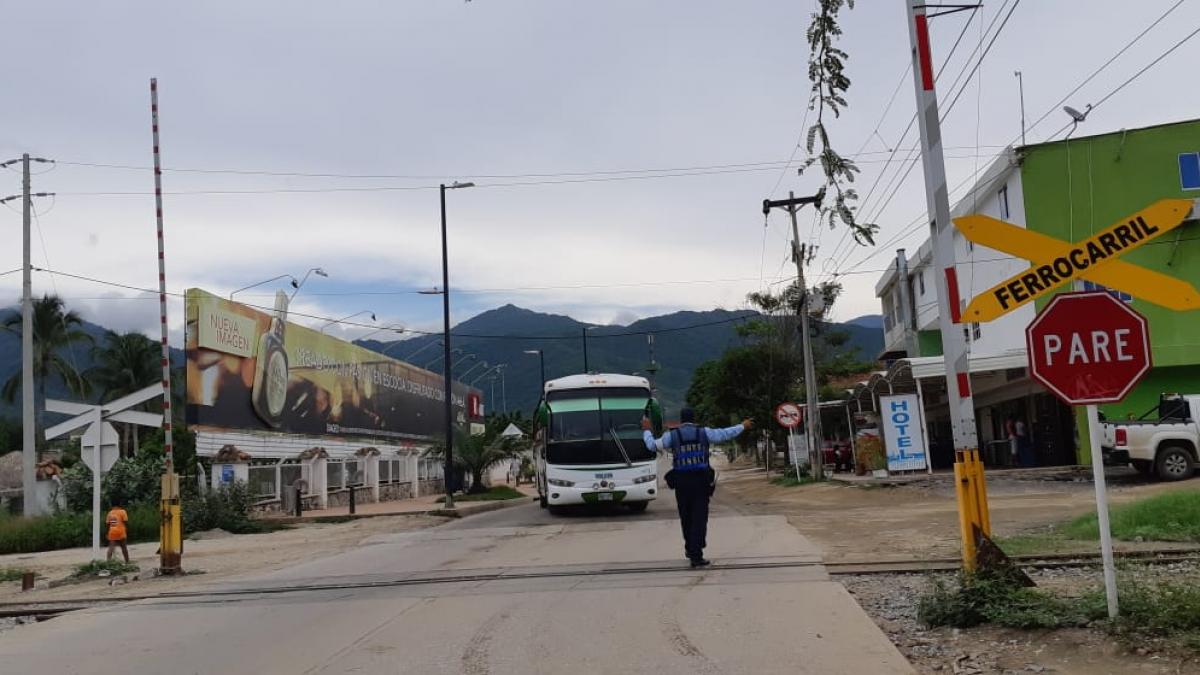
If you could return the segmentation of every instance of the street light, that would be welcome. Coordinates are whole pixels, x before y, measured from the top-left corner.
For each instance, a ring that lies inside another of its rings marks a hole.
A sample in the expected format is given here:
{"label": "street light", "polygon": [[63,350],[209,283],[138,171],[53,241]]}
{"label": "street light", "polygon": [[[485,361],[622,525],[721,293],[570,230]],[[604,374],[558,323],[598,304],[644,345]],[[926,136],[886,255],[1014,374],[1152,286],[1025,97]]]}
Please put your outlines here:
{"label": "street light", "polygon": [[[427,370],[430,368],[436,363],[446,357],[444,354],[439,354],[436,358],[423,367]],[[445,353],[448,354],[462,354],[464,350],[456,348]],[[444,342],[439,344],[444,344]]]}
{"label": "street light", "polygon": [[477,368],[481,366],[487,369],[488,367],[488,363],[482,360],[472,365],[467,371],[466,371],[459,375],[460,381],[465,381],[466,377]]}
{"label": "street light", "polygon": [[[441,346],[441,341],[431,341],[420,347],[405,357],[398,357],[411,363],[414,357],[424,351],[432,347]],[[403,342],[396,342],[384,350],[383,354],[385,354],[397,346],[405,344]]]}
{"label": "street light", "polygon": [[534,350],[524,350],[524,353],[530,355],[538,355],[540,364],[541,382],[542,387],[539,393],[539,399],[544,393],[546,380],[544,362],[544,350],[540,349]]}
{"label": "street light", "polygon": [[378,328],[356,339],[358,341],[362,341],[375,334],[385,331],[391,331],[399,335],[404,333],[405,331],[402,324],[395,324],[379,328]]}
{"label": "street light", "polygon": [[229,295],[229,299],[233,301],[233,296],[237,293],[246,290],[282,279],[290,279],[293,287],[297,287],[299,282],[291,274],[283,274],[238,289],[233,291]]}
{"label": "street light", "polygon": [[584,373],[590,372],[588,358],[588,348],[587,335],[588,331],[598,328],[598,326],[586,326],[582,328],[583,346]]}
{"label": "street light", "polygon": [[321,268],[317,267],[315,268],[311,268],[307,271],[302,279],[298,283],[293,280],[294,291],[289,299],[289,303],[293,300],[300,289],[307,280],[310,275],[314,273],[323,278],[327,278],[330,276]]}
{"label": "street light", "polygon": [[494,371],[504,367],[507,364],[498,364],[490,368],[482,373],[470,382],[468,386],[473,386],[480,380],[487,376]]}
{"label": "street light", "polygon": [[451,352],[450,298],[449,287],[447,221],[446,212],[446,190],[474,187],[474,183],[470,182],[461,183],[456,181],[449,186],[442,183],[439,187],[441,222],[443,283],[441,291],[443,301],[444,335],[444,406],[445,428],[445,508],[453,508],[453,488],[451,479],[453,475],[453,463],[452,458],[453,446],[452,369]]}
{"label": "street light", "polygon": [[452,370],[460,365],[465,361],[472,359],[478,359],[478,356],[474,354],[467,354],[461,358],[457,361],[455,361],[451,367],[451,371]]}
{"label": "street light", "polygon": [[332,325],[341,323],[361,315],[365,314],[369,315],[372,322],[376,321],[376,315],[371,310],[364,310],[338,319],[329,321],[322,325],[319,331],[320,333],[324,333],[326,328]]}

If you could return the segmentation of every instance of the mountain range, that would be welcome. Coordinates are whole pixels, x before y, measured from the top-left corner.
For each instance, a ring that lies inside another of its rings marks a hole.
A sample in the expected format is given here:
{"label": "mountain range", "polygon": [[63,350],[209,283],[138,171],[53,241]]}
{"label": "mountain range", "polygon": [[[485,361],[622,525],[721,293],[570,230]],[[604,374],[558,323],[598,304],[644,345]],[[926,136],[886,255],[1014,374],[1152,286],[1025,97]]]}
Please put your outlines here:
{"label": "mountain range", "polygon": [[[536,312],[509,304],[483,313],[453,327],[452,347],[463,352],[454,354],[456,377],[465,372],[468,384],[487,371],[483,366],[471,368],[481,361],[491,366],[506,364],[504,377],[496,382],[494,395],[490,376],[478,380],[475,385],[483,390],[490,409],[532,411],[540,395],[539,356],[525,351],[542,349],[547,380],[584,371],[584,333],[586,329],[588,371],[648,375],[651,345],[645,333],[655,332],[653,361],[660,367],[654,377],[658,397],[668,412],[682,407],[694,368],[707,361],[718,358],[726,349],[740,343],[735,326],[756,313],[746,310],[683,311],[642,319],[626,325],[595,326],[561,315]],[[358,344],[436,371],[442,367],[437,347],[441,335],[427,335],[395,342],[362,341]],[[874,314],[831,326],[849,333],[848,349],[855,349],[862,360],[872,360],[882,350],[882,318]]]}
{"label": "mountain range", "polygon": [[[659,366],[654,378],[659,398],[667,411],[675,411],[683,404],[694,368],[740,343],[735,327],[754,312],[743,310],[683,311],[642,319],[626,325],[593,326],[562,315],[537,312],[509,304],[480,314],[453,327],[452,346],[455,350],[456,376],[463,374],[484,392],[489,410],[519,410],[529,414],[540,396],[539,356],[525,351],[542,349],[547,379],[584,372],[584,330],[586,334],[589,371],[646,374],[651,358],[648,332],[655,332],[653,361]],[[424,335],[395,342],[359,341],[360,345],[438,372],[442,366],[437,346],[441,335]],[[877,314],[830,326],[849,333],[848,349],[856,349],[862,360],[871,360],[882,350],[882,320]],[[0,386],[20,370],[20,336],[0,329]],[[79,343],[62,355],[82,371],[94,364],[90,346]],[[61,381],[54,377],[47,385],[47,396],[54,398],[72,398]],[[86,321],[80,328],[101,345],[106,328]],[[0,400],[0,417],[19,418],[19,400],[10,403]],[[496,364],[505,364],[504,377],[493,382],[487,377],[479,378]],[[172,363],[182,365],[182,351],[172,348]],[[14,310],[0,311],[0,324]]]}

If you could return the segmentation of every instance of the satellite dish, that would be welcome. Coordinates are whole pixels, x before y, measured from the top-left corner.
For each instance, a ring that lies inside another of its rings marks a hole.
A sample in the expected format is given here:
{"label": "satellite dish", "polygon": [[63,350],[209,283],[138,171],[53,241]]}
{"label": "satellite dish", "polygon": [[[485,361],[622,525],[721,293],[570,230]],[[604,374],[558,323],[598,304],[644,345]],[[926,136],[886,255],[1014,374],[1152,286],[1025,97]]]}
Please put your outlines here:
{"label": "satellite dish", "polygon": [[1070,106],[1064,106],[1063,109],[1067,114],[1071,116],[1073,120],[1077,123],[1085,121],[1086,118],[1091,109],[1091,105],[1089,104],[1085,112],[1081,112]]}

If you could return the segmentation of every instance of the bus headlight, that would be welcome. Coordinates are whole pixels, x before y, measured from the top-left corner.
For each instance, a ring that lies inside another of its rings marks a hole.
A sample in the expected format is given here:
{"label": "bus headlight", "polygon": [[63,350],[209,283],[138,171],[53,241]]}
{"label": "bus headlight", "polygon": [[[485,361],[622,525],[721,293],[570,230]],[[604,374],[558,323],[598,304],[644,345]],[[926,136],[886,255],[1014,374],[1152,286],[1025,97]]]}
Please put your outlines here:
{"label": "bus headlight", "polygon": [[641,476],[634,478],[633,483],[636,484],[640,484],[655,481],[657,477],[656,474],[650,474],[648,475]]}
{"label": "bus headlight", "polygon": [[551,478],[546,481],[551,485],[562,487],[572,487],[574,484],[574,482],[565,480]]}

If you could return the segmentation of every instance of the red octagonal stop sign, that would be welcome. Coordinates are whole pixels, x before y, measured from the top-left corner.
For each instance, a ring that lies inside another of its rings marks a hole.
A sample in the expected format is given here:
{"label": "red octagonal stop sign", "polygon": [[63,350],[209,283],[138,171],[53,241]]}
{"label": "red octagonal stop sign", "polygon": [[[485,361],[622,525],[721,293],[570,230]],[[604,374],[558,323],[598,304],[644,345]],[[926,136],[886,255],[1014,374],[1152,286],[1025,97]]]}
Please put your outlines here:
{"label": "red octagonal stop sign", "polygon": [[1152,366],[1147,322],[1144,317],[1106,291],[1058,294],[1027,328],[1026,333],[1031,375],[1066,402],[1074,405],[1116,402],[1122,400]]}

